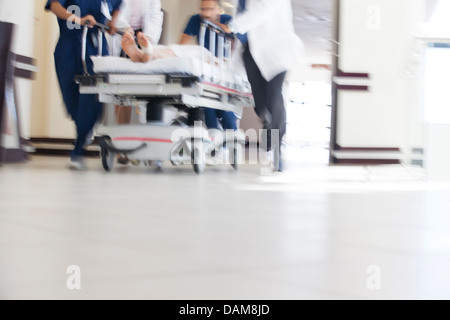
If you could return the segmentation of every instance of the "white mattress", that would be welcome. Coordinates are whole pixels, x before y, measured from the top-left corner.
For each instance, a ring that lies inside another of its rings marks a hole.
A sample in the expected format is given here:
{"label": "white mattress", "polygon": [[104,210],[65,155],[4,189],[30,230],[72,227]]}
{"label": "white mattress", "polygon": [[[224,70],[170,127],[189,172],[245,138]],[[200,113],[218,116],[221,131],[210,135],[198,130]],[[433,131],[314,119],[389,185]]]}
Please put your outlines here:
{"label": "white mattress", "polygon": [[[203,75],[202,66],[202,61],[198,59],[186,57],[180,57],[161,59],[150,61],[146,63],[141,63],[133,62],[129,59],[118,57],[108,57],[91,57],[94,64],[94,72],[97,73],[143,74],[181,74],[192,75],[200,77]],[[206,70],[210,68],[207,63],[203,63]]]}
{"label": "white mattress", "polygon": [[[198,52],[193,54],[195,56],[186,56],[184,51],[184,56],[154,60],[144,63],[136,63],[127,58],[106,56],[104,57],[91,56],[93,62],[95,73],[120,74],[172,74],[193,75],[208,81],[219,82],[227,82],[244,87],[248,87],[246,74],[241,71],[237,72],[237,68],[228,69],[224,66],[223,68],[202,60]],[[180,50],[189,50],[189,52],[196,52],[187,46],[175,46],[171,49]]]}

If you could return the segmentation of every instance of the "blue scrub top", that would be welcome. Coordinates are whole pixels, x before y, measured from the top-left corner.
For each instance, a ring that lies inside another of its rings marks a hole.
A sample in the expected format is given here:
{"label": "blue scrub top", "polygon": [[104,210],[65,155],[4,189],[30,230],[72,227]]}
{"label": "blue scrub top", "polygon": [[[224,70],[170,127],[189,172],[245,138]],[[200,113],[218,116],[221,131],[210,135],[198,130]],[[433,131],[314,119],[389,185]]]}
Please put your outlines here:
{"label": "blue scrub top", "polygon": [[[66,77],[72,77],[76,74],[81,74],[83,70],[81,62],[81,47],[83,27],[82,27],[58,18],[58,22],[60,33],[60,37],[55,50],[55,60],[57,69],[68,69],[67,64],[71,65],[75,64],[75,71],[71,70],[67,73]],[[73,12],[81,17],[88,15],[92,15],[98,23],[106,23],[106,18],[101,11],[101,4],[106,1],[111,14],[120,7],[122,0],[48,0],[44,9],[49,10],[52,2],[59,2],[63,7],[72,9],[75,8]],[[98,47],[92,39],[98,39],[96,29],[92,27],[89,31],[87,38],[87,64],[89,73],[93,73],[91,60],[89,56],[94,55],[98,55]],[[108,51],[105,37],[103,37],[103,50],[102,55],[107,55]],[[65,76],[61,71],[61,77]]]}
{"label": "blue scrub top", "polygon": [[[199,35],[200,35],[201,22],[202,18],[201,18],[200,14],[198,14],[191,17],[185,30],[184,33],[190,36],[195,36],[200,43]],[[232,18],[230,15],[228,15],[224,14],[220,16],[220,23],[223,24],[227,24],[231,22]],[[210,40],[209,30],[206,31],[205,42],[205,48],[209,50],[209,46]],[[217,38],[216,40],[216,56],[217,54]]]}
{"label": "blue scrub top", "polygon": [[[71,11],[79,14],[81,18],[87,15],[91,15],[95,18],[97,22],[101,23],[105,23],[106,19],[101,12],[101,3],[106,1],[110,12],[111,13],[119,8],[121,4],[122,0],[48,0],[45,9],[50,11],[50,4],[53,2],[59,2],[63,7],[68,8],[72,6],[78,10],[78,12]],[[58,23],[60,31],[60,36],[64,37],[67,36],[73,37],[77,36],[82,33],[82,28],[68,28],[71,24],[64,20],[58,18]]]}

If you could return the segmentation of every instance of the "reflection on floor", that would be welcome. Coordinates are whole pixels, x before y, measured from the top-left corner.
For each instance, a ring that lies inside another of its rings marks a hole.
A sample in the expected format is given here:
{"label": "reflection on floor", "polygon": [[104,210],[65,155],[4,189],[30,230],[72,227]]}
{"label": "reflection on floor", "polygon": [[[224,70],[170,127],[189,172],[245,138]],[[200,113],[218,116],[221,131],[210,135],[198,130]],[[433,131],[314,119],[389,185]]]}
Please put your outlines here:
{"label": "reflection on floor", "polygon": [[[0,299],[419,299],[450,298],[450,183],[433,183],[426,180],[421,168],[397,166],[363,167],[333,167],[317,164],[289,164],[287,173],[272,175],[263,175],[260,166],[243,166],[237,174],[229,167],[209,167],[203,175],[196,176],[189,166],[178,168],[167,165],[160,171],[154,168],[130,166],[119,168],[108,174],[103,172],[99,159],[89,159],[89,172],[70,172],[65,158],[35,157],[28,164],[0,166]],[[68,290],[79,284],[81,289]]]}

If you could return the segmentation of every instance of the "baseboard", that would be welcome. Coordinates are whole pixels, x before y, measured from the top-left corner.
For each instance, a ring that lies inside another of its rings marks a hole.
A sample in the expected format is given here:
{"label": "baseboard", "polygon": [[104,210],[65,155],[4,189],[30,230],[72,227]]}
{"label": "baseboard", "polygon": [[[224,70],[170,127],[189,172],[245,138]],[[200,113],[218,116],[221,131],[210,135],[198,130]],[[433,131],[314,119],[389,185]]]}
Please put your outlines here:
{"label": "baseboard", "polygon": [[346,147],[342,147],[338,145],[335,149],[331,151],[331,162],[334,164],[363,165],[377,165],[394,164],[398,164],[402,163],[403,154],[399,148],[382,147],[378,148],[352,147],[350,148]]}
{"label": "baseboard", "polygon": [[[31,146],[34,151],[31,153],[34,155],[57,156],[66,157],[70,156],[70,154],[74,147],[75,141],[74,139],[59,138],[33,137],[28,140],[28,144]],[[86,157],[99,157],[99,148],[97,139],[94,139],[91,145],[86,148]]]}

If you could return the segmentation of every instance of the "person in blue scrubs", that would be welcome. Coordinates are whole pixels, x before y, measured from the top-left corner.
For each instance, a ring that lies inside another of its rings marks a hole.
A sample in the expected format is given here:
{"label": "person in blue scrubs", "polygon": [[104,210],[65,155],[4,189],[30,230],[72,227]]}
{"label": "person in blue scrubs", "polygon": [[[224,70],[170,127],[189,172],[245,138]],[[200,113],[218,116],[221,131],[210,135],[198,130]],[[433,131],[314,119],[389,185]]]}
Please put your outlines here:
{"label": "person in blue scrubs", "polygon": [[[116,21],[122,0],[48,0],[45,9],[51,11],[57,16],[60,33],[59,39],[54,54],[55,65],[58,80],[67,111],[76,126],[77,136],[74,149],[71,154],[71,165],[72,169],[84,170],[85,166],[83,158],[85,153],[84,147],[88,144],[92,136],[92,132],[96,122],[100,119],[102,112],[102,105],[97,99],[96,95],[83,95],[79,93],[79,88],[74,79],[76,75],[82,75],[84,72],[81,58],[83,25],[89,23],[91,28],[88,32],[86,50],[86,61],[88,73],[93,74],[93,65],[90,55],[98,55],[97,32],[93,27],[97,22],[106,23],[105,15],[111,15],[111,21],[107,22],[114,34]],[[102,55],[107,55],[107,43],[103,35],[103,50]]]}
{"label": "person in blue scrubs", "polygon": [[[231,22],[232,18],[230,15],[220,14],[220,5],[218,0],[201,0],[201,13],[191,17],[188,23],[180,42],[180,44],[189,44],[195,39],[200,42],[199,36],[200,34],[201,22],[203,19],[208,20],[218,25],[226,25]],[[230,129],[233,130],[237,130],[235,114],[232,112],[207,108],[204,107],[205,123],[208,129],[219,129],[219,118],[222,129],[226,130]],[[209,49],[209,29],[206,32],[204,47]],[[216,42],[216,54],[217,52],[217,40]]]}

